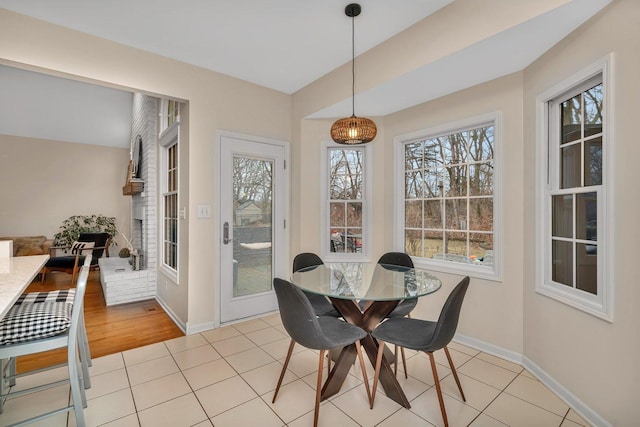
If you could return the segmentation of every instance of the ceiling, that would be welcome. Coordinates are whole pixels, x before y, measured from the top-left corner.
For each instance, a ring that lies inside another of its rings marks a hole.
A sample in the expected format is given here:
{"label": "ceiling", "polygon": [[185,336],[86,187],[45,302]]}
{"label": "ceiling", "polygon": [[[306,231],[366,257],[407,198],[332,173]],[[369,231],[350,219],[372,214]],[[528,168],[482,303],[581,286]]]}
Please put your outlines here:
{"label": "ceiling", "polygon": [[[179,3],[167,0],[114,0],[99,2],[82,0],[0,0],[0,7],[69,28],[148,51],[291,94],[351,60],[351,19],[344,15],[345,0],[321,0],[304,2],[299,0],[186,0]],[[387,81],[357,95],[358,115],[380,116],[391,113],[470,86],[521,70],[612,0],[516,0],[523,5],[538,2],[553,4],[548,11],[475,41],[445,57],[417,67],[414,71]],[[60,93],[43,92],[41,101],[36,100],[42,86],[29,84],[30,77],[20,78],[0,67],[0,78],[12,77],[24,84],[23,91],[12,91],[31,95],[17,97],[11,101],[14,115],[29,114],[29,120],[12,120],[11,134],[25,136],[30,133],[45,134],[51,139],[129,147],[129,135],[122,141],[111,136],[109,142],[94,140],[96,123],[82,131],[82,121],[70,120],[67,108],[56,108],[62,97],[73,101],[74,92],[82,93],[83,111],[102,114],[112,100],[120,111],[123,99],[131,94],[114,95],[112,88],[99,95],[83,83],[57,82]],[[403,0],[397,3],[386,0],[362,0],[362,14],[355,19],[356,55],[362,54],[451,3],[455,0]],[[350,112],[350,92],[342,101],[315,113],[309,117],[338,117]],[[40,108],[49,118],[43,121],[35,115],[34,106],[48,102],[52,105]],[[7,133],[8,122],[0,108],[0,133]],[[515,0],[487,1],[487,7],[499,8],[501,3]],[[65,128],[78,133],[87,132],[87,136],[65,135]],[[123,127],[114,116],[105,122],[113,121],[113,127]],[[47,135],[44,122],[56,124]],[[483,67],[474,66],[480,58]]]}

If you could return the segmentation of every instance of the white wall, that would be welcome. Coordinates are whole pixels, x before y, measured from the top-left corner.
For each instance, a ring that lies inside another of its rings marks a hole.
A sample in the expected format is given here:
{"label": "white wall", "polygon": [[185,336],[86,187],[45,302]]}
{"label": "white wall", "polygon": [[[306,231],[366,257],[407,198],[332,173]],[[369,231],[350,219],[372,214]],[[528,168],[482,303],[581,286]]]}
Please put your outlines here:
{"label": "white wall", "polygon": [[[640,296],[635,259],[640,235],[638,216],[640,201],[636,177],[640,155],[640,144],[638,138],[638,101],[640,97],[640,57],[638,47],[640,39],[640,3],[636,0],[617,0],[525,70],[524,113],[524,157],[530,161],[524,162],[525,215],[524,220],[524,352],[527,357],[612,425],[623,426],[639,425],[640,413],[637,388],[640,383],[640,335],[637,330],[640,323]],[[609,118],[613,133],[613,174],[614,178],[612,211],[614,258],[611,267],[615,273],[614,290],[614,322],[609,323],[536,293],[534,289],[534,261],[538,255],[534,250],[534,194],[535,98],[546,90],[612,52],[614,53],[613,83],[613,115]]]}

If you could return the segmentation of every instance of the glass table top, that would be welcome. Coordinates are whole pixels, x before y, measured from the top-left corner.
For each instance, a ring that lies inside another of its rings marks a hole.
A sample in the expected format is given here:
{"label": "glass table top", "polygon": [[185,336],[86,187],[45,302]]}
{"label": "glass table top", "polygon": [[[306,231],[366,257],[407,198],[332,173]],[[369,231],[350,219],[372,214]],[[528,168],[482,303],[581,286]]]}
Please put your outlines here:
{"label": "glass table top", "polygon": [[290,279],[295,285],[308,292],[335,298],[355,300],[373,300],[377,301],[392,300],[420,297],[437,291],[441,286],[442,281],[425,270],[373,263],[344,262],[346,263],[328,263],[323,265],[310,267],[294,272]]}

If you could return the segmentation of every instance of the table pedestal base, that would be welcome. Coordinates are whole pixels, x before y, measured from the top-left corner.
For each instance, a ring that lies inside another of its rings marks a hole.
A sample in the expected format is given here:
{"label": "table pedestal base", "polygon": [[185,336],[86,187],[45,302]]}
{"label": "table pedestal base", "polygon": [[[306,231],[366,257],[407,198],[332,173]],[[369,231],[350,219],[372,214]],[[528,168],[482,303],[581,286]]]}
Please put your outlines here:
{"label": "table pedestal base", "polygon": [[[360,327],[370,333],[397,305],[399,301],[375,301],[368,303],[363,313],[355,301],[335,298],[331,298],[333,304],[347,322]],[[343,348],[322,389],[321,396],[323,400],[338,393],[350,369],[353,365],[357,356],[355,344]],[[387,396],[406,408],[411,408],[410,404],[395,376],[388,360],[394,355],[386,348],[382,358],[379,380]],[[362,345],[372,365],[375,366],[379,343],[371,335],[367,335],[362,341]]]}

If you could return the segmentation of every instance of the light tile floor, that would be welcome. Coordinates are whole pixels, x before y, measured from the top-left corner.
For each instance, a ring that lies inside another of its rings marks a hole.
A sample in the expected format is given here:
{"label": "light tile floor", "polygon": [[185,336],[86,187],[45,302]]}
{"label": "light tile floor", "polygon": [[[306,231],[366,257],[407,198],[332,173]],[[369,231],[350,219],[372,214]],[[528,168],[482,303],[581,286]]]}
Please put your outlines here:
{"label": "light tile floor", "polygon": [[[297,427],[312,426],[315,376],[318,364],[316,352],[296,346],[276,404],[270,402],[290,341],[277,315],[277,314],[96,359],[91,370],[92,387],[87,392],[88,406],[85,410],[86,426],[154,426],[207,426],[226,427],[230,426]],[[462,402],[444,354],[436,354],[446,408],[451,426],[493,427],[498,426],[588,426],[586,422],[521,366],[459,344],[451,343],[450,349],[468,401]],[[354,366],[339,394],[321,404],[319,426],[345,427],[354,426],[442,426],[442,421],[432,375],[426,355],[407,350],[409,378],[404,379],[401,365],[397,376],[413,407],[408,411],[389,399],[379,389],[373,411],[369,407],[358,364]],[[8,400],[0,417],[1,427],[46,408],[64,404],[69,398],[69,386],[62,386],[54,389]],[[76,425],[74,415],[64,414],[34,425],[51,427]],[[37,375],[49,378],[65,377],[66,369],[60,369]],[[45,381],[42,377],[19,380],[18,388],[28,381]],[[368,364],[368,376],[373,377],[373,368]]]}

